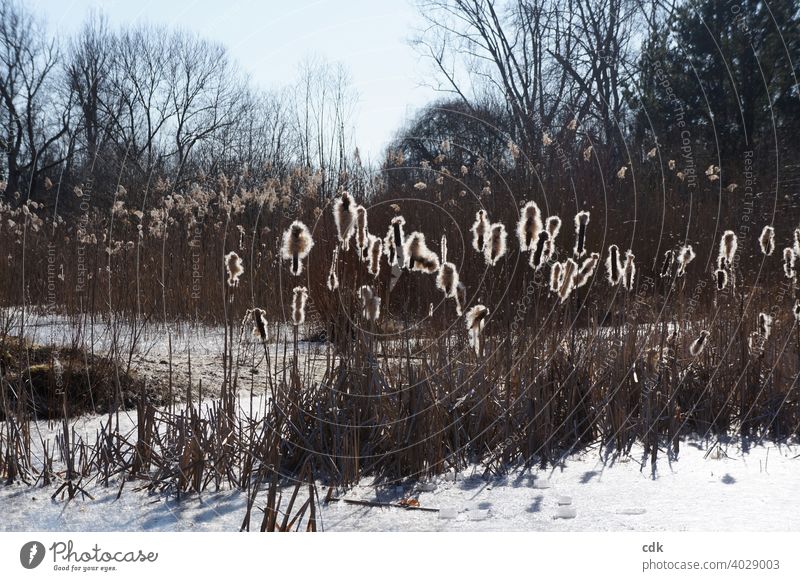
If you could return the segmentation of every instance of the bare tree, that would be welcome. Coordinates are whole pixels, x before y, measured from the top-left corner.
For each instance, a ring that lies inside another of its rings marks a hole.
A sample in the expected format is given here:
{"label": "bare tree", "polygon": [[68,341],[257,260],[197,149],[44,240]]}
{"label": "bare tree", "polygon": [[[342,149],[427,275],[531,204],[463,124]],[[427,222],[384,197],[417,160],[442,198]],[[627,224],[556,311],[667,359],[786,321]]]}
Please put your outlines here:
{"label": "bare tree", "polygon": [[42,25],[15,0],[0,0],[0,116],[2,123],[0,134],[0,149],[5,163],[6,195],[10,196],[21,189],[23,177],[28,179],[28,192],[40,173],[62,162],[65,149],[56,152],[69,127],[69,108],[57,99],[57,93],[51,85],[59,57],[54,41],[47,40]]}

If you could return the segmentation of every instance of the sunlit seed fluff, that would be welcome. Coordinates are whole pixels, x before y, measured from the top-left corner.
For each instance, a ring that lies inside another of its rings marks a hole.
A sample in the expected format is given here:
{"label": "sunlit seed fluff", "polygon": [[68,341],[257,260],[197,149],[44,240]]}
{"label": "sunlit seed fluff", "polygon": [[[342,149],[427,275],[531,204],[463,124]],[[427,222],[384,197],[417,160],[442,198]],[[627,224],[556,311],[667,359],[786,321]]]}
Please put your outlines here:
{"label": "sunlit seed fluff", "polygon": [[719,256],[724,258],[728,267],[732,266],[738,245],[738,240],[736,235],[732,230],[728,230],[723,233],[720,243],[719,252]]}
{"label": "sunlit seed fluff", "polygon": [[424,234],[417,232],[412,232],[406,239],[403,252],[406,259],[406,268],[416,271],[433,274],[437,272],[439,268],[439,261],[438,256],[427,247]]}
{"label": "sunlit seed fluff", "polygon": [[690,346],[690,354],[694,357],[696,357],[702,353],[707,343],[708,338],[710,333],[706,330],[702,330],[700,334]]}
{"label": "sunlit seed fluff", "polygon": [[456,312],[458,316],[461,316],[463,312],[463,308],[467,305],[466,287],[463,283],[459,281],[456,286],[455,303],[456,301]]}
{"label": "sunlit seed fluff", "polygon": [[577,263],[571,258],[565,261],[562,268],[558,293],[560,298],[560,302],[564,302],[568,299],[575,287],[576,280],[579,267]]}
{"label": "sunlit seed fluff", "polygon": [[800,324],[800,300],[796,300],[793,310],[793,314],[797,323]]}
{"label": "sunlit seed fluff", "polygon": [[296,276],[302,273],[302,261],[307,257],[314,245],[313,240],[307,227],[300,221],[296,219],[283,234],[281,250],[281,256],[283,260],[291,260],[290,272]]}
{"label": "sunlit seed fluff", "polygon": [[338,238],[345,250],[349,249],[349,242],[352,237],[354,231],[353,227],[355,220],[355,211],[354,213],[355,204],[351,195],[346,191],[334,202],[333,209],[334,221],[336,226]]}
{"label": "sunlit seed fluff", "polygon": [[793,235],[793,246],[792,248],[795,256],[800,256],[800,228],[794,230]]}
{"label": "sunlit seed fluff", "polygon": [[383,249],[383,243],[381,239],[376,236],[370,235],[369,250],[369,260],[368,267],[369,273],[376,277],[380,274],[380,260]]}
{"label": "sunlit seed fluff", "polygon": [[245,324],[249,320],[252,325],[252,335],[259,337],[264,341],[267,339],[267,325],[266,312],[262,309],[258,308],[248,309],[245,315]]}
{"label": "sunlit seed fluff", "polygon": [[358,296],[361,301],[362,310],[366,308],[368,302],[372,299],[374,295],[374,291],[372,287],[368,285],[362,285],[358,291]]}
{"label": "sunlit seed fluff", "polygon": [[337,273],[338,259],[338,246],[335,246],[333,250],[331,264],[327,281],[327,286],[330,291],[336,290],[339,286],[339,282]]}
{"label": "sunlit seed fluff", "polygon": [[758,321],[759,321],[759,335],[764,338],[764,340],[768,339],[771,333],[772,326],[773,320],[771,316],[765,313],[760,313]]}
{"label": "sunlit seed fluff", "polygon": [[234,250],[224,256],[224,262],[227,274],[227,284],[231,287],[238,287],[240,277],[244,272],[242,260]]}
{"label": "sunlit seed fluff", "polygon": [[293,289],[292,316],[292,321],[295,326],[303,324],[305,320],[305,312],[308,293],[306,287],[298,286]]}
{"label": "sunlit seed fluff", "polygon": [[466,313],[465,318],[466,327],[468,331],[470,345],[475,351],[477,355],[481,355],[481,334],[485,326],[485,320],[489,313],[488,309],[483,305],[478,304],[469,309]]}
{"label": "sunlit seed fluff", "polygon": [[665,252],[660,274],[660,278],[665,278],[669,276],[671,272],[674,261],[675,252],[670,249]]}
{"label": "sunlit seed fluff", "polygon": [[356,218],[356,247],[362,259],[366,257],[367,248],[369,243],[368,220],[367,209],[360,205],[355,208]]}
{"label": "sunlit seed fluff", "polygon": [[576,231],[576,240],[574,248],[574,254],[576,258],[580,258],[584,256],[585,252],[586,232],[590,217],[588,210],[577,213],[574,219]]}
{"label": "sunlit seed fluff", "polygon": [[600,257],[598,253],[591,253],[591,255],[583,261],[576,276],[575,283],[576,288],[581,288],[586,284],[593,275],[599,262]]}
{"label": "sunlit seed fluff", "polygon": [[635,258],[631,250],[626,251],[626,252],[623,270],[623,287],[629,291],[633,290],[635,282],[636,269],[634,260]]}
{"label": "sunlit seed fluff", "polygon": [[726,269],[717,269],[714,274],[716,286],[717,291],[721,291],[726,288],[728,281],[728,277]]}
{"label": "sunlit seed fluff", "polygon": [[796,259],[796,255],[792,248],[788,247],[783,250],[784,271],[786,278],[794,279],[796,275],[795,267]]}
{"label": "sunlit seed fluff", "polygon": [[761,251],[764,255],[769,256],[773,254],[775,247],[775,234],[773,226],[765,226],[763,229],[759,238],[759,243]]}
{"label": "sunlit seed fluff", "polygon": [[383,245],[382,246],[384,255],[387,257],[388,264],[391,266],[395,264],[397,259],[397,254],[396,247],[394,243],[394,237],[390,227],[390,229],[383,241]]}
{"label": "sunlit seed fluff", "polygon": [[549,287],[551,292],[556,293],[558,292],[561,284],[562,276],[562,270],[563,268],[561,263],[557,262],[552,265],[550,273],[550,283]]}
{"label": "sunlit seed fluff", "polygon": [[380,316],[381,298],[377,296],[373,296],[367,303],[364,312],[364,317],[369,321],[373,322],[377,321]]}
{"label": "sunlit seed fluff", "polygon": [[546,244],[549,240],[549,235],[547,231],[541,231],[538,236],[534,250],[530,254],[529,265],[536,270],[539,270],[544,263],[544,255]]}
{"label": "sunlit seed fluff", "polygon": [[618,285],[621,279],[623,267],[620,258],[619,249],[617,245],[613,244],[609,246],[607,259],[606,260],[606,278],[610,285],[614,286]]}
{"label": "sunlit seed fluff", "polygon": [[500,223],[496,223],[491,225],[489,236],[484,249],[484,257],[488,265],[493,266],[505,255],[507,248],[506,240],[507,238],[507,233],[504,225]]}
{"label": "sunlit seed fluff", "polygon": [[446,298],[456,298],[456,293],[459,282],[459,277],[454,264],[449,262],[442,263],[437,276],[436,283],[437,288],[443,292]]}
{"label": "sunlit seed fluff", "polygon": [[476,214],[475,222],[473,224],[471,228],[472,238],[472,247],[478,252],[484,252],[487,237],[489,233],[490,225],[487,213],[485,210],[481,209]]}
{"label": "sunlit seed fluff", "polygon": [[405,220],[403,216],[397,216],[392,219],[390,227],[390,233],[392,237],[392,246],[396,256],[395,263],[401,266],[405,265],[405,259],[403,251],[405,243],[405,237],[404,228]]}
{"label": "sunlit seed fluff", "polygon": [[447,243],[446,236],[443,235],[441,239],[440,248],[440,258],[442,263],[447,262]]}
{"label": "sunlit seed fluff", "polygon": [[538,206],[535,202],[531,201],[526,203],[522,209],[519,221],[517,225],[517,235],[520,245],[521,251],[527,251],[532,250],[533,245],[537,240],[540,233],[543,227],[542,223],[541,212]]}
{"label": "sunlit seed fluff", "polygon": [[686,269],[689,263],[690,263],[695,259],[696,255],[691,245],[685,245],[679,250],[677,258],[678,266],[676,275],[681,278],[686,273]]}
{"label": "sunlit seed fluff", "polygon": [[554,215],[547,218],[546,223],[546,229],[549,236],[551,240],[555,240],[558,235],[559,234],[562,222],[560,217]]}

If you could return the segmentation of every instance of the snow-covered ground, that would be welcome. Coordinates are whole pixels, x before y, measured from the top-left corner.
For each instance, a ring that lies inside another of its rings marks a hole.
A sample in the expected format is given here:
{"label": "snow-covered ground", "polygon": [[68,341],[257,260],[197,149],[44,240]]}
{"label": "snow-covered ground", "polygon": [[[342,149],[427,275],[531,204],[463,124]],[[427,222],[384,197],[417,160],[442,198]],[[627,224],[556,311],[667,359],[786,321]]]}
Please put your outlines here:
{"label": "snow-covered ground", "polygon": [[[320,508],[320,529],[333,531],[800,531],[800,511],[795,509],[800,470],[800,447],[769,445],[756,447],[744,454],[736,444],[716,448],[706,457],[706,443],[686,442],[676,462],[659,461],[655,479],[648,466],[642,470],[638,461],[642,451],[636,449],[628,460],[602,462],[596,450],[570,457],[556,470],[518,470],[503,478],[484,479],[479,469],[442,477],[424,485],[418,483],[403,488],[358,486],[341,498],[395,503],[402,498],[416,498],[422,507],[441,509],[439,513],[390,508],[374,508],[334,502]],[[242,492],[225,492],[188,496],[182,499],[134,491],[137,482],[128,482],[120,499],[116,500],[118,484],[107,489],[93,484],[89,490],[96,500],[50,501],[54,489],[33,488],[23,485],[0,486],[0,531],[238,531],[244,515],[246,499]],[[575,518],[558,518],[560,501],[571,503],[560,508],[575,508]],[[253,510],[253,522],[256,529],[262,513]]]}

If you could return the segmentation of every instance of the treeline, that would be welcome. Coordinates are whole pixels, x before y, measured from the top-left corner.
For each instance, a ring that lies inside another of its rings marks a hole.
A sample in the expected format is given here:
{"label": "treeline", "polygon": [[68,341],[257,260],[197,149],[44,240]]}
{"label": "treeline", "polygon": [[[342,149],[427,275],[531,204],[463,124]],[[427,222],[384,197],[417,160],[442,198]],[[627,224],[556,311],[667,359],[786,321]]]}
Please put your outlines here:
{"label": "treeline", "polygon": [[96,205],[109,207],[118,184],[140,200],[148,191],[185,191],[191,183],[232,175],[244,186],[285,179],[298,167],[312,168],[323,194],[335,190],[353,155],[352,119],[355,96],[344,68],[319,61],[308,61],[288,86],[264,89],[254,85],[223,46],[186,31],[151,25],[128,25],[114,29],[101,14],[90,14],[77,34],[67,37],[58,35],[18,0],[0,0],[0,190],[12,204],[20,198],[50,203],[54,184],[64,191],[91,186]]}

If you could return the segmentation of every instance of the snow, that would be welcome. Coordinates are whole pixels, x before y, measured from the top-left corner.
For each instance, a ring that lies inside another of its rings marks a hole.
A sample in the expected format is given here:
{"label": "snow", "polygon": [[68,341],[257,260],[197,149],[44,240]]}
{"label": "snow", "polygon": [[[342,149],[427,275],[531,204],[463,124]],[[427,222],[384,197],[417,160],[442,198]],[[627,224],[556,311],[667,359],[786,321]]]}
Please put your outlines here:
{"label": "snow", "polygon": [[[422,507],[440,509],[440,513],[391,508],[378,508],[334,502],[319,508],[319,528],[328,531],[795,531],[800,529],[800,511],[794,510],[800,465],[798,446],[767,444],[744,451],[735,443],[713,448],[713,442],[684,441],[678,461],[659,460],[656,475],[637,461],[644,453],[635,447],[630,458],[603,461],[595,450],[571,456],[555,469],[514,470],[506,476],[484,479],[478,466],[456,475],[449,474],[422,485],[375,487],[366,482],[338,496],[346,499],[395,503],[404,498],[415,497]],[[127,482],[118,501],[119,481],[106,488],[93,483],[88,489],[96,500],[50,501],[54,490],[18,484],[0,487],[1,531],[238,531],[245,513],[246,497],[241,491],[224,491],[176,497],[135,491],[138,481]],[[261,512],[253,509],[253,528],[257,530]],[[328,491],[320,486],[320,498]],[[266,497],[262,492],[255,507]]]}

